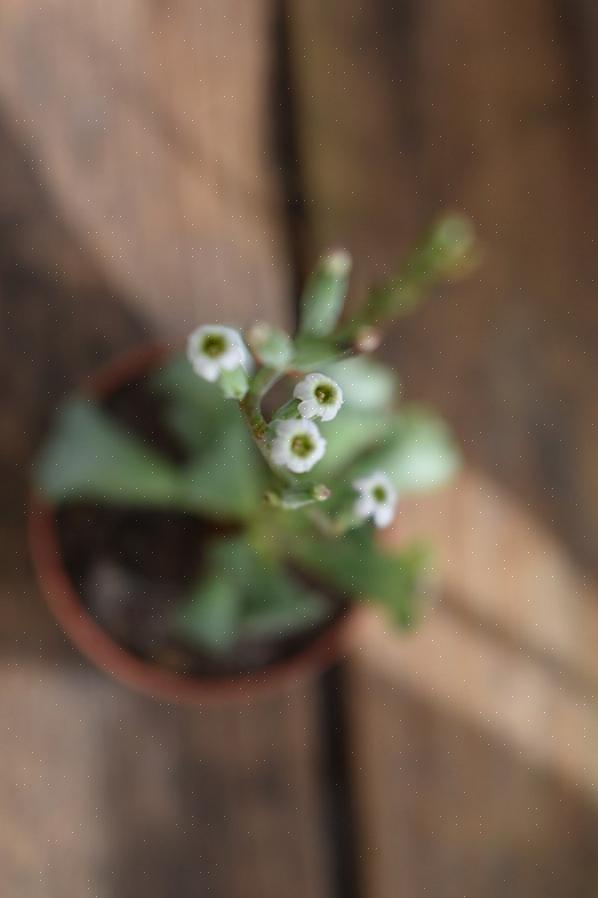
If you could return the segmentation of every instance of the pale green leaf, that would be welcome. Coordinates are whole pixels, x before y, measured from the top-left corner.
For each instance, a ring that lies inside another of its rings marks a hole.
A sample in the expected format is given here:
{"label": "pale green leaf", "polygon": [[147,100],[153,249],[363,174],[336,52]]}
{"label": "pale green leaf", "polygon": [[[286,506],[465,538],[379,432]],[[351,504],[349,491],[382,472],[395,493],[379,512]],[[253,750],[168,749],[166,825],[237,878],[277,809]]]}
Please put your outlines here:
{"label": "pale green leaf", "polygon": [[394,416],[384,412],[343,406],[334,420],[321,426],[321,431],[328,444],[323,459],[313,468],[313,477],[328,482],[332,477],[352,463],[358,456],[378,443],[388,434],[392,432]]}
{"label": "pale green leaf", "polygon": [[197,643],[214,652],[228,650],[238,637],[238,633],[241,609],[243,599],[242,592],[235,580],[223,572],[215,572],[198,580],[184,605],[177,613],[174,625],[176,630],[188,640]]}
{"label": "pale green leaf", "polygon": [[80,499],[102,500],[125,505],[149,505],[159,507],[176,507],[182,503],[181,475],[174,465],[144,444],[139,438],[123,429],[90,400],[77,396],[66,403],[57,418],[53,430],[46,443],[35,470],[35,478],[42,491],[53,501]]}
{"label": "pale green leaf", "polygon": [[319,578],[323,582],[346,596],[361,600],[375,600],[386,608],[395,622],[402,625],[407,625],[412,622],[414,603],[421,590],[428,562],[426,552],[420,547],[412,547],[399,553],[391,553],[379,547],[370,528],[366,526],[357,531],[352,531],[337,539],[310,538],[307,534],[294,544],[292,551],[296,561]]}
{"label": "pale green leaf", "polygon": [[152,376],[148,387],[166,398],[164,422],[171,432],[175,434],[190,454],[200,453],[210,446],[216,435],[234,427],[240,432],[243,428],[237,406],[225,398],[217,384],[207,382],[198,376],[185,356],[179,355],[173,358]]}
{"label": "pale green leaf", "polygon": [[251,515],[262,501],[265,486],[263,462],[243,425],[239,410],[235,409],[239,418],[239,425],[215,434],[208,448],[194,459],[183,471],[185,501],[190,508],[212,517],[227,519],[245,518]]}
{"label": "pale green leaf", "polygon": [[396,373],[382,363],[366,356],[356,356],[323,366],[323,372],[333,378],[340,386],[343,391],[344,399],[344,407],[352,406],[364,409],[390,409],[396,400],[398,392],[398,379]]}
{"label": "pale green leaf", "polygon": [[373,449],[361,457],[351,472],[351,477],[377,470],[384,471],[392,480],[400,492],[428,489],[444,484],[455,474],[459,466],[459,454],[447,426],[441,418],[421,408],[410,406],[396,416],[393,426]]}
{"label": "pale green leaf", "polygon": [[241,536],[218,540],[209,552],[203,581],[199,581],[183,609],[177,616],[176,625],[187,637],[215,650],[231,648],[237,640],[260,639],[280,639],[299,632],[325,619],[328,613],[328,606],[321,596],[298,583],[276,560],[257,551]]}

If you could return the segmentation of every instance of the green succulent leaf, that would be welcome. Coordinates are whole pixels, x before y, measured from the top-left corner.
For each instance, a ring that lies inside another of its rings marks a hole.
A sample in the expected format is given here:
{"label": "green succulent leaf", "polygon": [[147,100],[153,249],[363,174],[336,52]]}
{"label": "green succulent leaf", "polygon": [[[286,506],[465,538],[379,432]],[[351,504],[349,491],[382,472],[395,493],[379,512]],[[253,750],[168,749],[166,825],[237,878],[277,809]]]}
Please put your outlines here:
{"label": "green succulent leaf", "polygon": [[226,652],[237,639],[243,597],[242,592],[235,579],[222,572],[215,572],[197,581],[184,605],[177,613],[174,623],[174,629],[192,643],[196,643],[213,652]]}
{"label": "green succulent leaf", "polygon": [[244,430],[237,406],[225,398],[216,384],[206,382],[195,373],[187,358],[179,354],[153,375],[148,384],[149,388],[165,398],[166,404],[164,415],[164,423],[191,455],[203,452],[211,445],[218,434],[235,428],[240,435]]}
{"label": "green succulent leaf", "polygon": [[274,563],[261,563],[255,569],[253,578],[248,584],[243,619],[243,634],[253,637],[270,637],[283,638],[300,632],[324,620],[328,614],[327,604],[321,595],[316,592],[306,588],[294,580],[291,574],[285,571],[281,565]]}
{"label": "green succulent leaf", "polygon": [[264,465],[244,426],[237,408],[238,424],[215,434],[209,446],[183,469],[182,475],[185,499],[188,507],[208,516],[227,520],[248,518],[261,503],[265,486]]}
{"label": "green succulent leaf", "polygon": [[182,486],[180,474],[176,467],[116,423],[92,401],[81,397],[74,397],[65,404],[57,418],[54,428],[43,450],[35,470],[35,480],[46,496],[56,502],[68,499],[89,499],[134,506],[147,505],[166,508],[179,506],[182,501]]}
{"label": "green succulent leaf", "polygon": [[362,409],[388,410],[392,408],[398,394],[399,383],[396,374],[384,364],[366,356],[355,356],[325,365],[322,372],[330,376],[339,384],[343,391],[345,409],[353,406]]}
{"label": "green succulent leaf", "polygon": [[442,419],[418,406],[409,406],[395,416],[392,424],[371,449],[358,459],[350,474],[350,478],[376,470],[382,470],[389,476],[400,492],[416,491],[439,486],[451,479],[459,468],[459,454],[446,425]]}
{"label": "green succulent leaf", "polygon": [[413,620],[415,601],[421,592],[428,563],[428,554],[421,546],[414,546],[397,553],[391,553],[379,547],[370,527],[363,527],[335,540],[325,540],[306,536],[294,544],[292,551],[296,561],[330,587],[343,594],[363,601],[375,600],[385,607],[393,620],[401,626],[408,626]]}
{"label": "green succulent leaf", "polygon": [[343,407],[334,420],[322,426],[322,433],[327,441],[326,453],[313,469],[313,476],[327,482],[352,463],[363,453],[392,432],[395,416],[386,412],[349,406]]}
{"label": "green succulent leaf", "polygon": [[254,513],[261,502],[265,486],[265,471],[264,464],[251,439],[238,406],[224,398],[217,385],[207,383],[196,375],[185,357],[181,356],[172,360],[153,380],[153,387],[167,396],[167,423],[181,439],[191,455],[190,460],[181,472],[185,505],[190,509],[213,518],[227,520],[243,519]]}
{"label": "green succulent leaf", "polygon": [[239,640],[270,638],[283,638],[297,633],[325,619],[328,613],[327,604],[320,595],[302,586],[276,560],[257,551],[242,537],[221,540],[213,546],[208,558],[204,577],[191,592],[189,600],[178,614],[175,622],[177,629],[192,641],[196,641],[212,651],[228,651]]}
{"label": "green succulent leaf", "polygon": [[309,335],[297,336],[295,343],[295,352],[289,367],[297,371],[312,371],[342,357],[343,351],[335,342],[329,339],[323,339]]}

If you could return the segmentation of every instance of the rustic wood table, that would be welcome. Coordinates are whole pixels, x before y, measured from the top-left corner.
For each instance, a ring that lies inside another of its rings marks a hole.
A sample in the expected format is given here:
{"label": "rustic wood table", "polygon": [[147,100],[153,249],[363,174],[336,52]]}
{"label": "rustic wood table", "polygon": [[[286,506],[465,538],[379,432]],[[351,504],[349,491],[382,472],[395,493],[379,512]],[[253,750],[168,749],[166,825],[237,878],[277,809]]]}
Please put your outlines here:
{"label": "rustic wood table", "polygon": [[[537,0],[433,0],[430,4],[315,0],[177,0],[171,3],[6,0],[0,11],[0,265],[1,333],[0,514],[0,898],[187,898],[410,898],[595,897],[598,889],[598,621],[597,566],[598,434],[595,387],[598,369],[596,61],[598,11],[590,0],[550,4]],[[449,286],[387,338],[383,352],[399,366],[408,397],[434,402],[451,420],[464,447],[466,467],[456,483],[439,494],[405,501],[399,527],[436,538],[443,569],[443,594],[416,634],[396,639],[374,615],[367,617],[348,660],[322,678],[253,704],[185,711],[140,697],[92,670],[66,643],[41,603],[26,555],[23,515],[31,457],[57,402],[92,366],[119,350],[154,336],[174,341],[203,319],[292,321],[298,284],[316,255],[329,244],[345,244],[356,254],[355,290],[388,269],[438,207],[463,208],[480,226],[484,264],[468,284]]]}

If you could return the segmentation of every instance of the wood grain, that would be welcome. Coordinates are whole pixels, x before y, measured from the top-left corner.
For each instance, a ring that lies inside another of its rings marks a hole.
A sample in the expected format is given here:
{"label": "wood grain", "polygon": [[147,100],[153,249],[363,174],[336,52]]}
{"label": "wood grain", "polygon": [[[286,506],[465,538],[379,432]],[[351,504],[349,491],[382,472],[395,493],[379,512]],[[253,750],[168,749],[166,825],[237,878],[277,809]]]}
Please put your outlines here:
{"label": "wood grain", "polygon": [[348,698],[363,867],[362,893],[370,898],[404,895],[593,895],[598,874],[590,847],[596,836],[596,599],[596,464],[598,432],[593,384],[598,374],[595,230],[595,116],[590,4],[545,4],[537,0],[487,3],[475,9],[468,2],[319,4],[311,1],[292,4],[302,170],[313,257],[323,244],[344,242],[357,254],[356,289],[388,271],[438,207],[462,208],[478,223],[485,264],[469,284],[445,288],[388,339],[385,354],[400,369],[407,397],[431,401],[449,416],[465,449],[466,478],[445,497],[404,505],[398,538],[418,529],[436,538],[444,565],[445,596],[416,636],[396,643],[379,623],[366,627],[351,673],[352,689]]}
{"label": "wood grain", "polygon": [[249,321],[264,313],[270,295],[270,314],[284,321],[284,297],[288,287],[283,199],[275,154],[272,109],[272,3],[268,0],[245,4],[235,0],[212,0],[201,5],[185,0],[167,6],[135,0],[87,3],[84,10],[72,0],[53,0],[45,5],[17,2],[4,3],[0,15],[0,100],[18,140],[27,142],[40,179],[46,184],[61,215],[96,259],[113,288],[164,333],[182,334],[203,318]]}
{"label": "wood grain", "polygon": [[317,826],[317,730],[308,693],[299,691],[249,707],[242,706],[190,713],[140,698],[82,665],[54,667],[28,663],[3,672],[0,703],[3,725],[3,766],[0,789],[3,812],[0,828],[0,861],[6,894],[48,898],[89,893],[118,898],[133,898],[142,890],[147,896],[242,896],[330,894],[325,886],[325,842]]}
{"label": "wood grain", "polygon": [[1,550],[0,701],[2,768],[0,779],[0,894],[33,898],[79,898],[83,893],[118,898],[210,895],[225,898],[298,898],[330,895],[328,842],[320,812],[321,738],[316,687],[310,682],[257,703],[192,712],[150,702],[93,671],[66,642],[44,608],[27,559],[23,519],[31,458],[60,399],[91,369],[121,349],[150,338],[178,336],[201,318],[283,320],[290,311],[285,232],[280,220],[284,201],[272,152],[269,116],[271,44],[269,3],[227,3],[124,4],[8,3],[1,8],[0,119],[3,165],[0,175],[1,422],[0,473],[4,493],[0,519]]}

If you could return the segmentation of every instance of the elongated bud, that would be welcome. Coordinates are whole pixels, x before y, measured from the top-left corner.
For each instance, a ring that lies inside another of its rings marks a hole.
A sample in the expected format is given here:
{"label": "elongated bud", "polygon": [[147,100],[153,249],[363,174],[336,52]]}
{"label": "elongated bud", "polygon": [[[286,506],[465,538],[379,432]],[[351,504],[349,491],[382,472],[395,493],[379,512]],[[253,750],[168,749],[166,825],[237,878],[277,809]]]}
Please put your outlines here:
{"label": "elongated bud", "polygon": [[442,216],[420,239],[408,257],[403,267],[398,274],[370,290],[363,309],[341,333],[341,337],[354,339],[357,332],[367,326],[377,326],[409,313],[419,305],[427,290],[442,280],[463,276],[469,273],[478,261],[474,254],[475,242],[475,231],[472,223],[463,215],[454,213]]}
{"label": "elongated bud", "polygon": [[334,330],[341,314],[346,296],[352,263],[350,254],[345,250],[340,249],[330,253],[322,259],[308,280],[301,301],[302,312],[299,333],[320,337],[326,337]]}
{"label": "elongated bud", "polygon": [[283,331],[265,322],[261,322],[252,326],[247,333],[247,341],[254,354],[262,364],[280,370],[286,366],[293,354],[293,346],[290,336]]}
{"label": "elongated bud", "polygon": [[429,246],[425,248],[430,257],[430,274],[436,274],[440,276],[448,276],[459,272],[461,268],[469,269],[476,236],[472,221],[460,214],[447,214],[438,220],[430,235]]}
{"label": "elongated bud", "polygon": [[249,386],[247,374],[243,367],[238,367],[231,371],[223,371],[218,380],[218,384],[226,398],[242,401],[245,397],[248,391]]}
{"label": "elongated bud", "polygon": [[331,496],[330,490],[325,484],[318,484],[306,487],[288,488],[279,491],[275,490],[270,490],[264,494],[264,498],[267,503],[273,506],[283,508],[287,510],[296,510],[309,505],[325,501]]}
{"label": "elongated bud", "polygon": [[382,339],[382,334],[379,329],[372,327],[362,327],[356,334],[354,344],[356,350],[361,353],[371,353],[376,351],[380,346]]}

